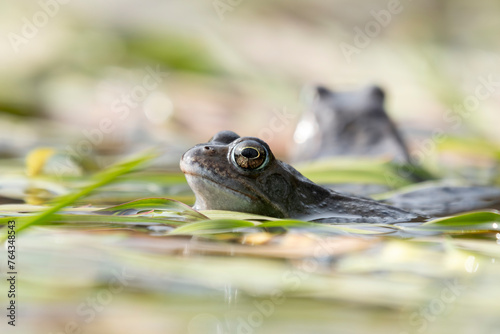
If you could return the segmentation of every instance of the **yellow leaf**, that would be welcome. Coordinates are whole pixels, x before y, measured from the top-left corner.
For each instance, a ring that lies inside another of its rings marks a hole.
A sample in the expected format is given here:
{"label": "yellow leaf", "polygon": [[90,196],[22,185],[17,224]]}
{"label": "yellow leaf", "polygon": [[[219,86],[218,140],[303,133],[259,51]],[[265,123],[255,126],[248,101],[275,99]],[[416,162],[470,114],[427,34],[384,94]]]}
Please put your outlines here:
{"label": "yellow leaf", "polygon": [[55,154],[54,149],[50,148],[38,148],[33,150],[27,155],[26,160],[26,172],[29,177],[35,176],[39,175],[46,163],[49,158]]}

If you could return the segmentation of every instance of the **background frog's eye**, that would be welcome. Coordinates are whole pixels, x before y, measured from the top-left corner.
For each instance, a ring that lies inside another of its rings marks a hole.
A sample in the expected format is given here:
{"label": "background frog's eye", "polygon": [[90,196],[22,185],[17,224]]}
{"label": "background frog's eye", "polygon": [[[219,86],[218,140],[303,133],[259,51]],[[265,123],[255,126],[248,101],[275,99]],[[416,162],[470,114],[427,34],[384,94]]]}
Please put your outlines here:
{"label": "background frog's eye", "polygon": [[239,167],[246,169],[256,169],[264,165],[267,159],[267,154],[265,148],[260,145],[256,143],[245,143],[244,142],[236,146],[233,152],[233,156],[234,160]]}

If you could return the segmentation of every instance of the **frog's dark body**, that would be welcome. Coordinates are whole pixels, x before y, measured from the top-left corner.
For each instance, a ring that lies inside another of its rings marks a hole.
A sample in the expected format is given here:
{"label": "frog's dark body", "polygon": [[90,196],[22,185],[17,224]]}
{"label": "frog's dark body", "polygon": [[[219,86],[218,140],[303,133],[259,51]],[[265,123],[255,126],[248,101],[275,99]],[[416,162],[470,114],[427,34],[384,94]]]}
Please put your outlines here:
{"label": "frog's dark body", "polygon": [[441,216],[445,216],[467,211],[482,209],[500,209],[500,189],[496,187],[478,186],[454,186],[437,184],[435,185],[427,185],[418,189],[395,195],[384,201],[388,204],[423,215],[436,217]]}
{"label": "frog's dark body", "polygon": [[[238,211],[283,218],[297,218],[335,223],[340,222],[389,223],[415,220],[418,215],[370,199],[342,194],[315,184],[289,165],[274,158],[267,144],[258,138],[248,137],[241,138],[233,132],[224,131],[217,134],[207,143],[197,145],[186,152],[181,159],[181,168],[196,196],[195,209],[210,209]],[[239,149],[246,149],[256,147],[262,152],[266,152],[266,160],[256,170],[241,168],[235,162],[234,152]]]}
{"label": "frog's dark body", "polygon": [[309,104],[297,126],[294,136],[295,145],[292,152],[291,161],[298,161],[313,160],[336,156],[384,157],[402,163],[411,163],[411,159],[406,145],[401,135],[387,114],[384,108],[385,94],[382,89],[376,86],[370,86],[358,91],[334,92],[322,87],[315,87],[314,97]]}

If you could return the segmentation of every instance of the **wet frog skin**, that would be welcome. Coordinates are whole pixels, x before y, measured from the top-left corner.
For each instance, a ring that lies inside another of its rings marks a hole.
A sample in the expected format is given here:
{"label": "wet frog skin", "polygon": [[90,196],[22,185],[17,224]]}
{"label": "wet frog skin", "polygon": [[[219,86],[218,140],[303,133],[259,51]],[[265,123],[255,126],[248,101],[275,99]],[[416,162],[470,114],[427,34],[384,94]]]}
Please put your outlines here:
{"label": "wet frog skin", "polygon": [[291,166],[275,158],[268,145],[260,139],[253,137],[241,137],[230,131],[223,131],[216,134],[209,142],[197,145],[187,151],[182,157],[180,167],[196,197],[195,209],[204,210],[227,210],[244,212],[282,218],[297,218],[335,223],[340,222],[390,223],[413,220],[418,217],[415,214],[365,198],[341,194],[318,185],[306,178]]}
{"label": "wet frog skin", "polygon": [[428,186],[423,186],[418,189],[397,194],[384,201],[388,204],[423,215],[435,217],[451,215],[463,212],[484,209],[489,209],[500,210],[500,188],[488,186],[463,186],[443,185],[439,184]]}
{"label": "wet frog skin", "polygon": [[359,90],[342,92],[332,91],[323,87],[314,87],[313,97],[302,116],[295,131],[294,140],[296,144],[293,151],[292,161],[302,161],[337,156],[387,157],[399,163],[411,163],[411,159],[406,145],[401,135],[387,114],[384,107],[385,93],[379,86],[369,86]]}

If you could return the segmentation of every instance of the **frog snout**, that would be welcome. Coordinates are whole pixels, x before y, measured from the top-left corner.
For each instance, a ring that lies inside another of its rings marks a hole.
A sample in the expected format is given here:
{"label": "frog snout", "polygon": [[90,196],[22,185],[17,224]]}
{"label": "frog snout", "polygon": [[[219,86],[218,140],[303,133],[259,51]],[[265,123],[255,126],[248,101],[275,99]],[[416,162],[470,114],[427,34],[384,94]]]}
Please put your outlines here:
{"label": "frog snout", "polygon": [[215,154],[216,151],[215,150],[212,146],[208,145],[204,145],[206,146],[203,146],[203,154],[207,154],[211,155]]}
{"label": "frog snout", "polygon": [[203,157],[206,156],[212,156],[216,154],[216,150],[213,146],[204,144],[205,145],[199,145],[192,148],[187,151],[182,155],[181,160],[181,165],[186,164],[190,164],[194,162],[195,161],[203,161]]}
{"label": "frog snout", "polygon": [[189,154],[187,156],[196,157],[208,155],[214,155],[216,152],[215,148],[211,145],[205,144],[201,145],[199,145],[192,148],[183,155]]}

